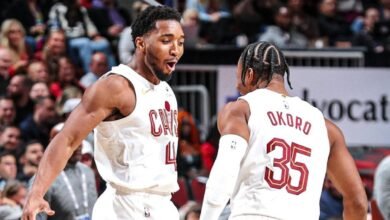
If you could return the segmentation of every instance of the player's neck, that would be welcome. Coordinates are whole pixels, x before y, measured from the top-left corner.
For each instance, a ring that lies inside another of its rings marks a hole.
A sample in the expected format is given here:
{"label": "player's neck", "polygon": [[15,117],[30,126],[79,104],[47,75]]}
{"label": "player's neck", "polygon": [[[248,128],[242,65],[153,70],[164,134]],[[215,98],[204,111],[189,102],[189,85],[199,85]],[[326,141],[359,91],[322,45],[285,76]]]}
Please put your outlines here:
{"label": "player's neck", "polygon": [[284,81],[282,80],[273,78],[265,88],[274,92],[287,96],[290,96],[285,88]]}
{"label": "player's neck", "polygon": [[288,93],[286,89],[285,88],[284,81],[284,77],[280,75],[274,74],[270,82],[268,79],[262,79],[258,80],[256,86],[255,84],[255,89],[267,89],[274,92],[287,96],[288,96]]}
{"label": "player's neck", "polygon": [[142,56],[135,54],[132,58],[128,64],[128,66],[144,78],[153,84],[157,85],[160,81],[156,76],[155,74],[151,72],[151,71],[145,64]]}

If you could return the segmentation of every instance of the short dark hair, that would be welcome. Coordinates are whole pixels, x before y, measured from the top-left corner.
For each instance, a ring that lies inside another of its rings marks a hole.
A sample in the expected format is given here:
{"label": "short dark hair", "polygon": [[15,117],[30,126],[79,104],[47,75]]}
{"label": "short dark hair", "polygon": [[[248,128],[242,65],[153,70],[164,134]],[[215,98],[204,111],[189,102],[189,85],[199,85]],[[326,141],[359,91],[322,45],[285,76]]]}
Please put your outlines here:
{"label": "short dark hair", "polygon": [[17,162],[17,156],[16,158],[15,152],[9,150],[3,149],[1,149],[0,152],[0,163],[4,157],[9,156],[13,156]]}
{"label": "short dark hair", "polygon": [[259,42],[253,43],[247,46],[241,54],[240,58],[240,62],[242,62],[242,71],[241,80],[244,85],[245,74],[248,68],[252,68],[258,80],[266,78],[270,82],[274,74],[277,74],[283,76],[286,72],[287,76],[287,83],[291,89],[291,83],[289,78],[290,74],[289,68],[286,60],[281,50],[277,46],[270,43],[262,41],[263,42]]}
{"label": "short dark hair", "polygon": [[180,13],[176,10],[172,8],[165,6],[149,6],[149,7],[139,14],[132,25],[132,36],[134,44],[135,44],[135,39],[140,36],[144,35],[150,31],[156,28],[156,22],[160,20],[175,20],[179,22],[180,22],[181,18],[181,17]]}
{"label": "short dark hair", "polygon": [[18,152],[17,157],[18,158],[22,157],[27,151],[28,147],[30,147],[32,145],[36,144],[40,144],[44,147],[42,148],[46,147],[44,146],[43,145],[39,140],[35,139],[32,139],[28,141],[23,143]]}

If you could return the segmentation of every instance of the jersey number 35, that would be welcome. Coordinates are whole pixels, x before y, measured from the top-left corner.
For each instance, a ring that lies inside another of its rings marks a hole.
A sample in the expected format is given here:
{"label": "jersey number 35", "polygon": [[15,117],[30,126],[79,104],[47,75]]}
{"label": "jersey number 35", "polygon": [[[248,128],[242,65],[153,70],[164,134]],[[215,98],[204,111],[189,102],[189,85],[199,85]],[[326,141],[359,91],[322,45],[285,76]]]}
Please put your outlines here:
{"label": "jersey number 35", "polygon": [[[273,167],[279,168],[281,172],[280,178],[276,179],[274,176],[274,171],[267,167],[266,168],[264,177],[270,187],[278,189],[283,189],[281,188],[286,187],[287,192],[293,194],[298,195],[305,191],[307,186],[309,171],[304,163],[296,161],[298,154],[304,155],[310,157],[311,155],[311,149],[293,142],[290,146],[287,142],[282,139],[277,138],[273,138],[267,145],[267,153],[274,151],[277,147],[281,148],[282,152],[282,158],[274,158]],[[292,178],[290,174],[289,175],[290,170],[294,170],[300,173],[298,184],[295,187],[292,183]]]}

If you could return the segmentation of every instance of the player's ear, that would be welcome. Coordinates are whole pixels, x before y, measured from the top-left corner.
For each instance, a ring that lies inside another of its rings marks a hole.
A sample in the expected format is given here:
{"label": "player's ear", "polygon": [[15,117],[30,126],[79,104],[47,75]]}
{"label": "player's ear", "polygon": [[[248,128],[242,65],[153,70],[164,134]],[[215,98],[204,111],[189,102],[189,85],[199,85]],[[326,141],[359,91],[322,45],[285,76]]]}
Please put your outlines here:
{"label": "player's ear", "polygon": [[143,52],[145,51],[145,42],[143,37],[136,37],[135,41],[135,45],[136,49],[137,49]]}
{"label": "player's ear", "polygon": [[246,71],[246,77],[245,75],[246,84],[251,85],[257,82],[254,82],[255,78],[255,77],[254,73],[253,68],[249,67]]}

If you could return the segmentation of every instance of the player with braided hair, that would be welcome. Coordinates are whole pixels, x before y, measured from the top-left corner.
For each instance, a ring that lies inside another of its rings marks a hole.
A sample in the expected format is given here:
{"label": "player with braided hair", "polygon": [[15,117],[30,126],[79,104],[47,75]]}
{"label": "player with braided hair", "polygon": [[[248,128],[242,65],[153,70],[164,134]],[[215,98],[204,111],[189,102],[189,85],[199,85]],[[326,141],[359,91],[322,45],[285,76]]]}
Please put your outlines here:
{"label": "player with braided hair", "polygon": [[290,97],[285,87],[284,77],[287,73],[287,82],[291,89],[289,68],[282,52],[274,45],[267,42],[257,42],[246,47],[239,58],[236,76],[237,82],[236,86],[242,96],[236,101],[227,104],[218,115],[218,127],[221,134],[218,154],[207,183],[205,196],[202,207],[201,220],[213,220],[218,218],[229,199],[231,204],[231,211],[230,220],[292,219],[311,220],[319,218],[319,202],[324,179],[326,173],[343,196],[344,212],[344,219],[351,220],[361,220],[366,219],[367,199],[362,183],[352,158],[347,149],[342,132],[337,126],[325,118],[319,110],[297,97]]}

